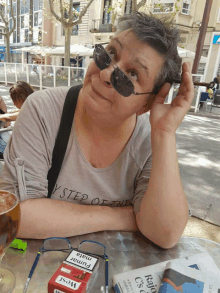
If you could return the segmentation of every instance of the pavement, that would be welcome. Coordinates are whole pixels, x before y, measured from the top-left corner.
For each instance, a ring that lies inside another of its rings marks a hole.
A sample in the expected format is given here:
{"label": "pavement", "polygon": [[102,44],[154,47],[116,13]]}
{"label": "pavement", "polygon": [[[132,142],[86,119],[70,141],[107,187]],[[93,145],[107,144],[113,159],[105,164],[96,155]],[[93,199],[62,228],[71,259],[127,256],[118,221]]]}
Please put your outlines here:
{"label": "pavement", "polygon": [[185,117],[176,134],[178,157],[182,182],[187,195],[192,215],[204,220],[220,226],[220,218],[219,214],[220,210],[220,153],[220,109],[214,109],[219,111],[219,113],[210,113],[205,111],[205,109],[202,109],[196,114],[190,112]]}
{"label": "pavement", "polygon": [[[176,134],[177,148],[180,171],[183,186],[187,196],[192,216],[190,218],[183,235],[186,236],[193,236],[207,238],[220,243],[220,157],[220,109],[214,108],[210,114],[205,108],[201,108],[198,113],[189,112],[178,129]],[[9,86],[0,85],[0,94],[3,98],[9,110],[15,109],[9,95]],[[4,163],[0,162],[0,173]]]}

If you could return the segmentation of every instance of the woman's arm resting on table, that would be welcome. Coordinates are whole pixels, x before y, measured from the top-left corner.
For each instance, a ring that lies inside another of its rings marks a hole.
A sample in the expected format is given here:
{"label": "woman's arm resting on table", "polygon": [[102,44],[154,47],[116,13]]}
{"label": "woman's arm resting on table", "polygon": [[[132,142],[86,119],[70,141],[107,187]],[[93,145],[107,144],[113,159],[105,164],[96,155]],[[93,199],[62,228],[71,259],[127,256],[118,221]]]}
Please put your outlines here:
{"label": "woman's arm resting on table", "polygon": [[137,231],[137,228],[135,216],[133,211],[133,207],[119,207],[97,206],[83,205],[71,203],[63,201],[44,198],[40,198],[38,199],[30,199],[20,203],[21,211],[21,218],[20,225],[17,237],[22,238],[42,239],[55,236],[66,237],[85,234],[99,231],[110,230]]}
{"label": "woman's arm resting on table", "polygon": [[12,113],[4,114],[0,115],[0,120],[3,121],[7,121],[5,122],[12,121],[16,121],[16,120],[18,116],[19,112],[14,112],[16,113]]}
{"label": "woman's arm resting on table", "polygon": [[175,132],[189,109],[193,98],[193,86],[189,64],[183,64],[182,82],[177,96],[170,105],[163,103],[168,93],[169,86],[165,85],[158,94],[152,107],[150,119],[152,130],[152,168],[149,182],[147,190],[142,200],[140,210],[137,215],[137,223],[140,230],[145,236],[158,245],[164,248],[172,248],[179,240],[187,223],[188,217],[188,205],[185,193],[184,193],[180,177],[176,148]]}

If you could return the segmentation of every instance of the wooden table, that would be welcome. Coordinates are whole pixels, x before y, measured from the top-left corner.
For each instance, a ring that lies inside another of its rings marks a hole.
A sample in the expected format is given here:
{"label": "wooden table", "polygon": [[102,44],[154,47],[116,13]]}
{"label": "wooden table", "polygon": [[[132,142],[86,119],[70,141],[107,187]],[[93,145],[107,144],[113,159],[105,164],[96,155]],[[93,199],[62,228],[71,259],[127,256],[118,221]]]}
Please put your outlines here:
{"label": "wooden table", "polygon": [[[75,237],[69,238],[73,247],[77,247],[82,240],[96,240],[106,245],[109,258],[109,292],[113,293],[112,282],[112,276],[119,273],[165,261],[192,255],[201,252],[208,252],[212,257],[220,269],[220,244],[206,239],[190,237],[182,237],[178,244],[171,249],[165,250],[158,247],[141,235],[141,233],[119,232],[114,232],[106,231]],[[38,251],[42,245],[42,240],[28,240],[28,245],[25,253],[15,249],[9,248],[2,262],[1,267],[8,268],[13,271],[16,277],[16,285],[13,293],[22,293],[29,273]],[[27,292],[40,293],[46,293],[48,281],[61,264],[68,254],[61,252],[44,252],[41,256],[31,280]],[[104,260],[100,259],[100,265],[98,273],[91,287],[90,292],[93,293],[101,292],[100,289],[105,283],[105,271]]]}

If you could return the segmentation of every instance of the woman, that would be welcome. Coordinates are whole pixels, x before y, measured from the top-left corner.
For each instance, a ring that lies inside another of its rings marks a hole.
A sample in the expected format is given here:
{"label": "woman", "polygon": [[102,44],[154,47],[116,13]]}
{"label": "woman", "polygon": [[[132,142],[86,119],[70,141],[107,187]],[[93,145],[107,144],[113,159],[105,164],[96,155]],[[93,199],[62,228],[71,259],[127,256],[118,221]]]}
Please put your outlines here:
{"label": "woman", "polygon": [[[21,108],[28,95],[29,95],[34,92],[33,88],[27,83],[23,81],[18,81],[9,89],[9,93],[12,100],[15,106],[19,109]],[[0,116],[0,121],[8,123],[6,125],[12,121],[16,121],[17,118],[20,110],[16,110],[10,113],[6,113],[7,111],[6,105],[4,104],[6,111],[2,112]],[[0,138],[0,158],[3,159],[3,154],[7,144],[11,135],[11,131],[9,131],[1,133]]]}
{"label": "woman", "polygon": [[11,113],[0,115],[0,120],[3,121],[16,121],[17,118],[20,110],[27,97],[34,92],[34,90],[32,86],[26,82],[24,81],[18,81],[9,89],[9,93],[12,100],[14,104],[19,110],[16,110]]}
{"label": "woman", "polygon": [[[99,45],[95,47],[94,58],[89,67],[83,84],[78,96],[78,100],[67,149],[61,170],[51,198],[47,198],[47,174],[51,164],[52,153],[58,130],[64,102],[68,89],[64,88],[49,89],[35,93],[28,98],[17,120],[10,143],[5,155],[5,164],[0,189],[13,189],[11,182],[19,186],[21,213],[21,220],[18,237],[25,238],[44,238],[52,236],[72,236],[106,230],[140,231],[153,242],[162,247],[167,248],[174,246],[180,238],[188,219],[188,206],[186,197],[182,187],[178,166],[176,150],[175,132],[190,107],[193,97],[193,85],[188,62],[182,65],[182,82],[178,94],[170,106],[163,103],[173,82],[180,77],[181,63],[177,50],[178,34],[177,30],[162,23],[159,19],[137,12],[122,18],[119,22],[119,31],[105,49]],[[150,121],[147,113],[150,109]]]}

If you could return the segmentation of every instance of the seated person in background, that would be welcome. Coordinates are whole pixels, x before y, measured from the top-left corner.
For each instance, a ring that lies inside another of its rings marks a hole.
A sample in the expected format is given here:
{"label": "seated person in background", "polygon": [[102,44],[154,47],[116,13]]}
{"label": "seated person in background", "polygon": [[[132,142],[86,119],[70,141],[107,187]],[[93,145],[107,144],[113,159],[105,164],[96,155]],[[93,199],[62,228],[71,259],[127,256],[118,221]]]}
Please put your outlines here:
{"label": "seated person in background", "polygon": [[32,86],[26,82],[24,81],[18,81],[9,89],[9,93],[12,100],[14,104],[19,110],[16,110],[10,113],[2,115],[0,115],[0,120],[3,121],[16,121],[17,117],[22,106],[28,96],[34,92],[34,90]]}
{"label": "seated person in background", "polygon": [[[0,159],[3,159],[3,153],[9,139],[11,134],[11,131],[8,131],[0,133]],[[0,114],[6,115],[8,115],[4,113],[7,113],[7,107],[2,97],[0,95]],[[10,124],[10,122],[2,122],[7,120],[2,120],[4,121],[0,121],[0,128],[5,128],[9,126]]]}
{"label": "seated person in background", "polygon": [[120,18],[118,26],[118,31],[105,49],[101,45],[95,46],[94,55],[78,95],[77,104],[66,153],[52,196],[48,198],[48,187],[47,174],[51,166],[52,154],[59,126],[64,103],[68,88],[64,87],[51,88],[36,92],[29,96],[21,110],[15,125],[12,136],[6,148],[4,169],[1,177],[0,188],[13,191],[16,186],[20,197],[21,219],[18,235],[21,238],[34,238],[41,239],[54,236],[67,237],[107,230],[135,231],[140,230],[143,235],[163,248],[170,248],[179,241],[188,219],[188,202],[181,183],[176,148],[175,132],[189,109],[194,96],[194,90],[189,63],[183,63],[181,83],[178,94],[170,104],[164,104],[172,83],[180,79],[181,61],[177,49],[179,37],[178,30],[157,18],[138,12]]}
{"label": "seated person in background", "polygon": [[[34,92],[33,88],[27,83],[23,81],[18,81],[9,89],[9,93],[12,100],[15,106],[19,109],[21,108],[24,102],[29,95]],[[6,113],[7,109],[5,104],[3,100],[2,100],[0,105],[1,109],[4,109],[0,116],[0,121],[4,123],[4,121],[6,122],[5,127],[9,126],[10,122],[16,120],[19,113],[19,110],[12,111],[11,113]],[[3,154],[12,132],[11,131],[7,131],[0,134],[0,159],[3,159]]]}
{"label": "seated person in background", "polygon": [[213,80],[212,84],[213,82],[213,85],[212,90],[215,91],[219,89],[220,77],[219,73]]}
{"label": "seated person in background", "polygon": [[209,98],[212,99],[213,95],[213,93],[212,86],[210,85],[206,87],[206,91],[209,95]]}

